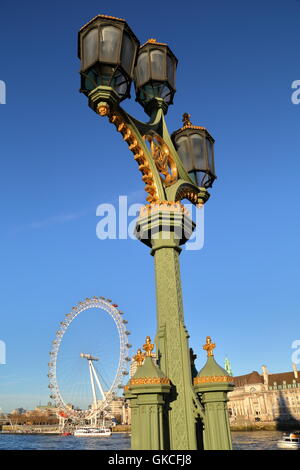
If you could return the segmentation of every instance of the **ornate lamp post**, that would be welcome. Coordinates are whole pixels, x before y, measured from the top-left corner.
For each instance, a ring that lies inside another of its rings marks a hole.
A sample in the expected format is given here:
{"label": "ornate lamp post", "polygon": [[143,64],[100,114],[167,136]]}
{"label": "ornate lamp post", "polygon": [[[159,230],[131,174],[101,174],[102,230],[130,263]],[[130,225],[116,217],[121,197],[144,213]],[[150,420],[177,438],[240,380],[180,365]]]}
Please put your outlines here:
{"label": "ornate lamp post", "polygon": [[[190,238],[195,226],[181,202],[185,198],[200,208],[209,199],[207,188],[212,186],[215,177],[213,147],[214,140],[205,128],[191,125],[188,114],[184,114],[184,126],[170,136],[164,117],[174,97],[177,59],[168,46],[151,39],[139,48],[139,42],[125,20],[99,14],[80,29],[78,42],[81,65],[81,90],[88,98],[89,105],[99,116],[106,116],[126,142],[136,161],[145,186],[147,204],[142,208],[136,230],[137,238],[150,248],[155,262],[157,305],[157,327],[156,342],[158,365],[154,366],[148,357],[143,366],[137,370],[137,381],[129,382],[126,393],[132,407],[132,447],[136,449],[195,449],[203,447],[202,442],[206,443],[206,448],[213,448],[212,439],[204,438],[208,428],[210,433],[218,423],[214,418],[212,427],[207,427],[210,411],[201,400],[201,393],[197,394],[192,382],[191,357],[188,342],[189,336],[184,324],[179,262],[180,247]],[[150,121],[146,123],[137,120],[120,107],[120,102],[129,96],[132,79],[135,85],[136,98],[150,117]],[[149,431],[148,435],[143,434],[141,416],[147,416]],[[230,443],[230,433],[226,441]],[[155,380],[155,387],[150,383]]]}

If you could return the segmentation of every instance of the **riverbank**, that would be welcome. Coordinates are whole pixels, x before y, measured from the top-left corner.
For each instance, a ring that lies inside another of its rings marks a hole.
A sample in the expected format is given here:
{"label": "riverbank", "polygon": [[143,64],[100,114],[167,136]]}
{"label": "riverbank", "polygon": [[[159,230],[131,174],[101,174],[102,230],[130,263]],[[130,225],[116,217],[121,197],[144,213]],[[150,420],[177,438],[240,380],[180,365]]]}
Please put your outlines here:
{"label": "riverbank", "polygon": [[[26,434],[35,435],[59,435],[61,434],[57,426],[51,426],[43,425],[45,426],[12,425],[3,425],[0,434],[21,434],[28,435]],[[122,434],[131,432],[131,427],[128,425],[116,425],[111,428],[113,434]]]}
{"label": "riverbank", "polygon": [[[272,431],[277,431],[281,432],[286,431],[292,431],[296,430],[294,423],[289,423],[267,422],[257,422],[253,423],[245,422],[230,424],[230,430],[233,432],[237,432]],[[300,431],[300,424],[299,429]]]}

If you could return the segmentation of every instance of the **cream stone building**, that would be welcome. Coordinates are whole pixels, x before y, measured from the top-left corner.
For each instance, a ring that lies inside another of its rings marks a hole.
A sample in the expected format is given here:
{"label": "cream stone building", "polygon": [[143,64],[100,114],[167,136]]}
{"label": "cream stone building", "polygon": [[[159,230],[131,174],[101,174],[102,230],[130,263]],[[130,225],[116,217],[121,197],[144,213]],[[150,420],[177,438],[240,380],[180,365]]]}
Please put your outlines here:
{"label": "cream stone building", "polygon": [[262,375],[255,371],[245,375],[233,377],[233,381],[236,389],[228,394],[229,401],[228,407],[231,425],[245,425],[262,422],[272,423],[278,427],[288,425],[300,428],[300,376],[294,363],[293,370],[294,371],[274,374],[269,373],[266,366],[262,366]]}
{"label": "cream stone building", "polygon": [[123,397],[115,397],[110,403],[109,405],[110,409],[110,413],[113,417],[117,418],[117,417],[121,419],[121,424],[130,424],[130,418],[131,418],[128,405]]}

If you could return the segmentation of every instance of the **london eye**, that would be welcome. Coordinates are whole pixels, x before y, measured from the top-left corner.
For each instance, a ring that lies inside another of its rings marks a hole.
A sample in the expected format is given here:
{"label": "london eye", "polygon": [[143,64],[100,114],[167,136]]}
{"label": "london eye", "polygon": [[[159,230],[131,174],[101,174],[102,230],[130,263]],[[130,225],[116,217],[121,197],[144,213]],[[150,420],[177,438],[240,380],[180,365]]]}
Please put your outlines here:
{"label": "london eye", "polygon": [[124,386],[123,382],[128,374],[128,368],[131,359],[128,354],[130,346],[129,339],[128,323],[118,305],[103,297],[94,297],[78,303],[65,317],[61,322],[53,341],[50,356],[48,376],[49,380],[50,398],[55,404],[60,420],[76,423],[88,423],[95,424],[110,413],[110,404]]}

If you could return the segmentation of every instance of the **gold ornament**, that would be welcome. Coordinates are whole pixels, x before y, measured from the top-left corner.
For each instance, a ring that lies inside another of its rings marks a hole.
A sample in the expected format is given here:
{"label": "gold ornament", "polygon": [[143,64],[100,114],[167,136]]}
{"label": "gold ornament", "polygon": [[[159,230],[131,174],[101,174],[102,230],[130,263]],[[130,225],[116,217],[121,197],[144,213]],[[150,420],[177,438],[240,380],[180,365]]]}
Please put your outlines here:
{"label": "gold ornament", "polygon": [[211,342],[211,338],[212,337],[208,336],[206,338],[206,343],[207,344],[203,345],[203,349],[207,351],[207,356],[213,356],[213,350],[216,346],[216,344]]}
{"label": "gold ornament", "polygon": [[143,348],[146,352],[146,357],[151,357],[153,356],[152,351],[154,348],[154,344],[151,344],[151,340],[150,336],[147,336],[146,338],[146,342],[143,346]]}
{"label": "gold ornament", "polygon": [[174,159],[168,146],[164,141],[160,135],[152,133],[154,134],[148,134],[143,137],[148,142],[150,146],[150,150],[154,160],[156,166],[161,175],[162,180],[167,187],[174,183],[178,180],[178,172],[176,164]]}
{"label": "gold ornament", "polygon": [[144,360],[145,356],[144,352],[143,354],[141,350],[142,349],[138,349],[137,353],[134,357],[133,355],[133,359],[137,362],[138,366],[141,366]]}

